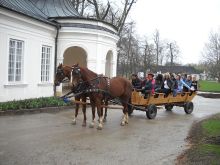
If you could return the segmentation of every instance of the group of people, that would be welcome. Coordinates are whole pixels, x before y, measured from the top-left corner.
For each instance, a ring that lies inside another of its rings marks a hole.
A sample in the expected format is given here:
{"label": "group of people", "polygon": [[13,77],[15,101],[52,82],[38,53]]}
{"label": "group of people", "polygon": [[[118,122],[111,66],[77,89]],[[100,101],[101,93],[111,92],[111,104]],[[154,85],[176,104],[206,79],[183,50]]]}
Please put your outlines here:
{"label": "group of people", "polygon": [[171,93],[175,96],[177,95],[177,93],[193,91],[197,91],[198,89],[198,81],[197,81],[195,76],[192,77],[191,75],[183,74],[184,75],[179,74],[169,73],[165,73],[164,75],[160,74],[156,74],[158,75],[154,78],[154,74],[149,72],[144,80],[138,78],[137,74],[132,74],[132,76],[131,76],[133,88],[137,90],[137,91],[141,91],[147,98],[149,95],[149,94],[160,93],[164,93],[166,97],[167,96]]}

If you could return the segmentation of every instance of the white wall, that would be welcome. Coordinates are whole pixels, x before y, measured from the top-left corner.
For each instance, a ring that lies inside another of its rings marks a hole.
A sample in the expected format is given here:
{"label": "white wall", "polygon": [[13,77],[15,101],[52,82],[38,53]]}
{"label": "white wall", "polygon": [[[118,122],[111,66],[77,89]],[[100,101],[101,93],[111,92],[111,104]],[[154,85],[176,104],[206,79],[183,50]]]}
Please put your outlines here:
{"label": "white wall", "polygon": [[[54,27],[34,20],[27,17],[23,16],[10,12],[0,8],[0,60],[0,102],[12,100],[16,100],[28,98],[33,98],[45,96],[53,96],[53,81],[54,59],[54,40],[56,32]],[[11,84],[8,80],[8,67],[9,45],[9,39],[11,38],[16,39],[24,41],[24,53],[23,80],[21,83],[17,83]],[[50,72],[50,83],[42,84],[40,79],[41,77],[41,49],[42,45],[47,45],[52,47],[51,65]]]}
{"label": "white wall", "polygon": [[[0,11],[0,79],[0,102],[12,100],[17,100],[29,98],[44,97],[53,95],[54,63],[54,52],[55,44],[56,28],[50,25],[38,21],[1,8]],[[111,78],[116,75],[116,65],[117,57],[116,44],[118,40],[118,36],[107,32],[95,29],[87,29],[72,27],[61,27],[58,40],[58,51],[57,64],[63,62],[63,56],[65,51],[70,47],[77,46],[82,48],[85,50],[87,57],[87,67],[95,72],[99,74],[105,74],[106,55],[109,51],[113,51],[113,58],[111,63],[113,67]],[[23,82],[12,84],[8,82],[8,67],[9,45],[9,39],[11,38],[24,41],[24,55]],[[41,49],[42,45],[52,46],[52,50],[50,74],[50,82],[45,84],[41,84]],[[74,22],[80,21],[80,23],[92,24],[104,27],[116,32],[112,27],[106,24],[94,21],[75,20]],[[58,90],[62,89],[58,87]]]}
{"label": "white wall", "polygon": [[71,27],[62,27],[60,30],[59,38],[58,43],[58,63],[63,62],[63,57],[65,50],[69,48],[69,47],[76,46],[83,48],[86,52],[87,56],[87,67],[93,71],[99,74],[105,74],[105,69],[106,57],[108,52],[111,51],[113,52],[113,59],[112,63],[113,67],[112,76],[116,76],[116,70],[117,52],[116,48],[117,48],[116,44],[118,40],[118,36],[110,33],[94,29],[86,29]]}

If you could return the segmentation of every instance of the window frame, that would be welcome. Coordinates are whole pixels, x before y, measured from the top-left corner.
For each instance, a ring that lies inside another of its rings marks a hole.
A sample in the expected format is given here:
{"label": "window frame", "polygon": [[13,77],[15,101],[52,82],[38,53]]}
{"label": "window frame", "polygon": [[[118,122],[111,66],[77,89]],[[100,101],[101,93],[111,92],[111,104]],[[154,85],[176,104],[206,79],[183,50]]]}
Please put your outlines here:
{"label": "window frame", "polygon": [[[40,66],[40,84],[48,84],[51,82],[51,78],[52,70],[51,72],[52,62],[52,46],[44,44],[42,44],[41,47]],[[43,48],[45,49],[44,54],[44,59],[43,56]],[[44,65],[44,70],[43,70],[42,69],[42,65]],[[47,64],[47,60],[50,61]],[[49,53],[48,55],[48,51],[49,49]],[[43,75],[42,73],[44,71]],[[49,60],[48,59],[49,56]],[[47,67],[48,65],[48,69]]]}
{"label": "window frame", "polygon": [[[21,39],[17,39],[16,37],[10,37],[8,40],[8,46],[7,59],[7,82],[10,84],[21,84],[24,80],[24,62],[25,46],[25,41]],[[13,70],[12,79],[11,81],[9,77],[10,75],[10,70],[9,72],[10,67],[11,49],[11,42],[15,41],[15,45],[13,49],[14,53],[14,58],[12,62],[13,64]],[[18,48],[18,43],[21,43],[21,47],[20,48],[21,52],[20,56],[20,67],[17,69],[20,69],[20,73],[19,74],[16,73],[17,68],[16,64],[18,60],[18,56],[17,54],[19,49]],[[16,80],[16,77],[20,74],[20,80]]]}

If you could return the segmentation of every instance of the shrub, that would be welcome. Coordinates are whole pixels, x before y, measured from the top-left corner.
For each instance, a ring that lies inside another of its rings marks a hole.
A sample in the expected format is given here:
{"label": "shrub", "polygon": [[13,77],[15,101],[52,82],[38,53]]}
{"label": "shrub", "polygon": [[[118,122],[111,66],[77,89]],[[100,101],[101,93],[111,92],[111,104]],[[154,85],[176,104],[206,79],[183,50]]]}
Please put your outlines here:
{"label": "shrub", "polygon": [[15,101],[3,102],[0,103],[0,110],[4,110],[2,111],[9,110],[14,110],[25,109],[40,108],[47,107],[64,106],[71,105],[71,102],[67,103],[65,103],[62,99],[55,97],[41,97],[43,98],[28,99]]}

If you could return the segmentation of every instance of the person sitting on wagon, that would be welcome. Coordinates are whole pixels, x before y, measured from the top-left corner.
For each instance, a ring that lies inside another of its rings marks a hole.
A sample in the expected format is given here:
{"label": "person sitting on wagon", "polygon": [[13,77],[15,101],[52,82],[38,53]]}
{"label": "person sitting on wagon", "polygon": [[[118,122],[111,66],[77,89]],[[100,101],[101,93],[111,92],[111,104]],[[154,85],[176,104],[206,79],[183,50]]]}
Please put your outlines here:
{"label": "person sitting on wagon", "polygon": [[145,96],[146,99],[149,95],[154,93],[154,90],[155,80],[153,79],[154,75],[153,73],[148,73],[147,80],[145,83],[145,86],[142,87],[142,92]]}
{"label": "person sitting on wagon", "polygon": [[134,89],[141,89],[142,87],[142,81],[138,78],[137,74],[132,74],[131,78],[132,80],[132,85]]}
{"label": "person sitting on wagon", "polygon": [[162,74],[158,74],[156,78],[155,79],[155,92],[159,90],[161,90],[161,88],[163,84],[163,75]]}
{"label": "person sitting on wagon", "polygon": [[178,83],[176,79],[176,77],[174,73],[172,73],[171,76],[171,80],[173,84],[172,88],[171,89],[171,90],[173,93],[174,98],[177,94],[178,88]]}
{"label": "person sitting on wagon", "polygon": [[177,92],[179,93],[183,92],[183,87],[188,88],[186,89],[190,90],[190,86],[187,85],[181,77],[181,75],[177,75],[176,78],[178,85]]}
{"label": "person sitting on wagon", "polygon": [[166,97],[167,95],[168,97],[169,93],[171,93],[171,89],[173,89],[174,84],[170,77],[170,74],[169,73],[165,73],[164,78],[163,84],[161,89],[156,91],[156,92],[160,93],[164,93]]}
{"label": "person sitting on wagon", "polygon": [[[188,75],[186,81],[185,79],[185,84],[186,82],[187,86],[191,87],[192,81],[192,76],[190,75]],[[183,88],[183,92],[188,92],[191,90],[189,88],[184,85]]]}
{"label": "person sitting on wagon", "polygon": [[194,76],[192,77],[191,90],[197,91],[198,89],[198,81],[196,80],[196,76]]}

